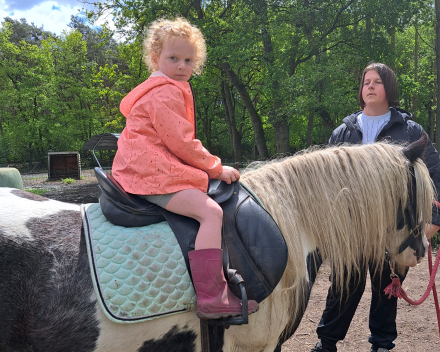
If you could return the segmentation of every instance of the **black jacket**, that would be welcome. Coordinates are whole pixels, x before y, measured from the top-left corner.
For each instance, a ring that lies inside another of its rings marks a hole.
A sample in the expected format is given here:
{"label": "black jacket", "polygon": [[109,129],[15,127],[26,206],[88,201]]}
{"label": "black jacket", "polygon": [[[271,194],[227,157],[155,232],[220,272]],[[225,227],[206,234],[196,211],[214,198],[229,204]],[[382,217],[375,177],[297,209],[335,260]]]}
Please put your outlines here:
{"label": "black jacket", "polygon": [[[380,140],[386,137],[394,141],[402,143],[410,143],[419,139],[425,131],[419,124],[411,120],[412,114],[402,109],[390,107],[391,115],[390,120],[378,134],[376,141]],[[330,146],[341,143],[362,144],[362,133],[357,121],[357,116],[363,111],[359,111],[344,118],[342,124],[334,130],[330,138],[329,142]],[[425,162],[435,186],[438,195],[440,195],[440,161],[439,154],[428,138],[428,144],[425,153]],[[440,214],[435,206],[433,208],[432,223],[440,226]]]}

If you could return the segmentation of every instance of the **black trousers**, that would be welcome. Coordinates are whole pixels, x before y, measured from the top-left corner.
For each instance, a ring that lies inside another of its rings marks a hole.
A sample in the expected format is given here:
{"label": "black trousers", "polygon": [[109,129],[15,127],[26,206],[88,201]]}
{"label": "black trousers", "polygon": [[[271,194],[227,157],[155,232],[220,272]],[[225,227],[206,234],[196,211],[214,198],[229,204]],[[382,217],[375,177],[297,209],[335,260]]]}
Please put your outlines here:
{"label": "black trousers", "polygon": [[[348,329],[357,307],[364,292],[366,283],[366,271],[356,281],[356,277],[352,276],[349,282],[349,294],[344,290],[341,301],[341,293],[336,288],[331,276],[332,285],[329,289],[326,302],[326,306],[317,329],[318,336],[324,348],[332,352],[337,352],[336,343],[345,338]],[[371,334],[369,341],[375,348],[383,347],[381,348],[391,349],[395,346],[393,342],[397,336],[396,322],[397,306],[397,297],[388,298],[383,291],[391,282],[390,276],[391,272],[388,263],[384,263],[382,274],[371,275],[371,265],[369,266],[371,278],[372,295],[370,309],[369,322],[369,326]],[[403,277],[399,275],[401,282],[405,279],[406,273]]]}

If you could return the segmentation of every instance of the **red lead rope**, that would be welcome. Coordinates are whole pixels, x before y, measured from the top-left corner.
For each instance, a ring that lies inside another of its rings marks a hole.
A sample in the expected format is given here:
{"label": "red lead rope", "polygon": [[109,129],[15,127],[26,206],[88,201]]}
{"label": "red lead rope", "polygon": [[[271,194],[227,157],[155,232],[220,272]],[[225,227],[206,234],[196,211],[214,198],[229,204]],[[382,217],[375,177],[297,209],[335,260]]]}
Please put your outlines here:
{"label": "red lead rope", "polygon": [[429,241],[428,254],[428,261],[430,276],[430,280],[427,288],[425,293],[419,300],[415,301],[411,300],[406,294],[404,290],[401,286],[401,283],[399,277],[393,273],[391,276],[393,282],[384,289],[385,294],[390,298],[393,296],[398,298],[402,298],[409,303],[413,305],[419,305],[425,301],[429,294],[432,287],[433,291],[433,295],[436,309],[439,332],[440,337],[440,310],[439,305],[438,298],[435,285],[435,278],[437,270],[439,265],[440,257],[440,252],[438,249],[436,260],[433,269],[432,262],[431,241]]}

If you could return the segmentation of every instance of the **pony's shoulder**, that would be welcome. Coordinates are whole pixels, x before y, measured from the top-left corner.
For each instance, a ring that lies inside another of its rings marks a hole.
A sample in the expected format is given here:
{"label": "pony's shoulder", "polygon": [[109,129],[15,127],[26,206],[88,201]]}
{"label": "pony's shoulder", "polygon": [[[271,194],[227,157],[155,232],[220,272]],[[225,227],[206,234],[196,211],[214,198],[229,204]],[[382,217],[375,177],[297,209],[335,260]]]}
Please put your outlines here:
{"label": "pony's shoulder", "polygon": [[66,221],[66,217],[72,216],[80,219],[80,206],[77,204],[66,203],[50,199],[28,192],[13,188],[6,188],[0,187],[0,230],[12,233],[19,237],[29,237],[29,225],[36,219],[46,218],[57,219],[61,222]]}

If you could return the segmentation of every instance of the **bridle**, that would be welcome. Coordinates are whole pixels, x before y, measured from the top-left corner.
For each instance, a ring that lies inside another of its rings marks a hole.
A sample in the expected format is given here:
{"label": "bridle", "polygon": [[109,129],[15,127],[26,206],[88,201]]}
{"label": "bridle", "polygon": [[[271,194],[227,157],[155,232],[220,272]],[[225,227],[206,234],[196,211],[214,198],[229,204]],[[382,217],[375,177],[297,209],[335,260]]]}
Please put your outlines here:
{"label": "bridle", "polygon": [[[412,203],[409,199],[404,211],[405,213],[405,217],[404,222],[406,219],[408,225],[410,229],[410,233],[406,240],[400,245],[399,249],[398,254],[402,253],[403,251],[413,244],[417,237],[421,235],[422,222],[416,223],[416,214]],[[404,228],[403,226],[399,228],[398,224],[398,229]],[[399,224],[399,217],[398,222]]]}
{"label": "bridle", "polygon": [[[412,176],[412,181],[408,184],[408,189],[410,189],[410,194],[404,209],[399,209],[397,220],[397,229],[400,230],[406,225],[409,227],[410,231],[409,235],[403,243],[399,247],[398,254],[401,254],[406,248],[410,247],[414,249],[417,257],[422,257],[425,253],[419,253],[419,249],[411,247],[415,240],[421,236],[421,230],[423,225],[421,221],[417,223],[416,206],[417,208],[416,201],[417,197],[415,179],[413,167],[411,165],[410,169],[410,173]],[[389,251],[386,248],[385,257],[389,264],[391,259]]]}

